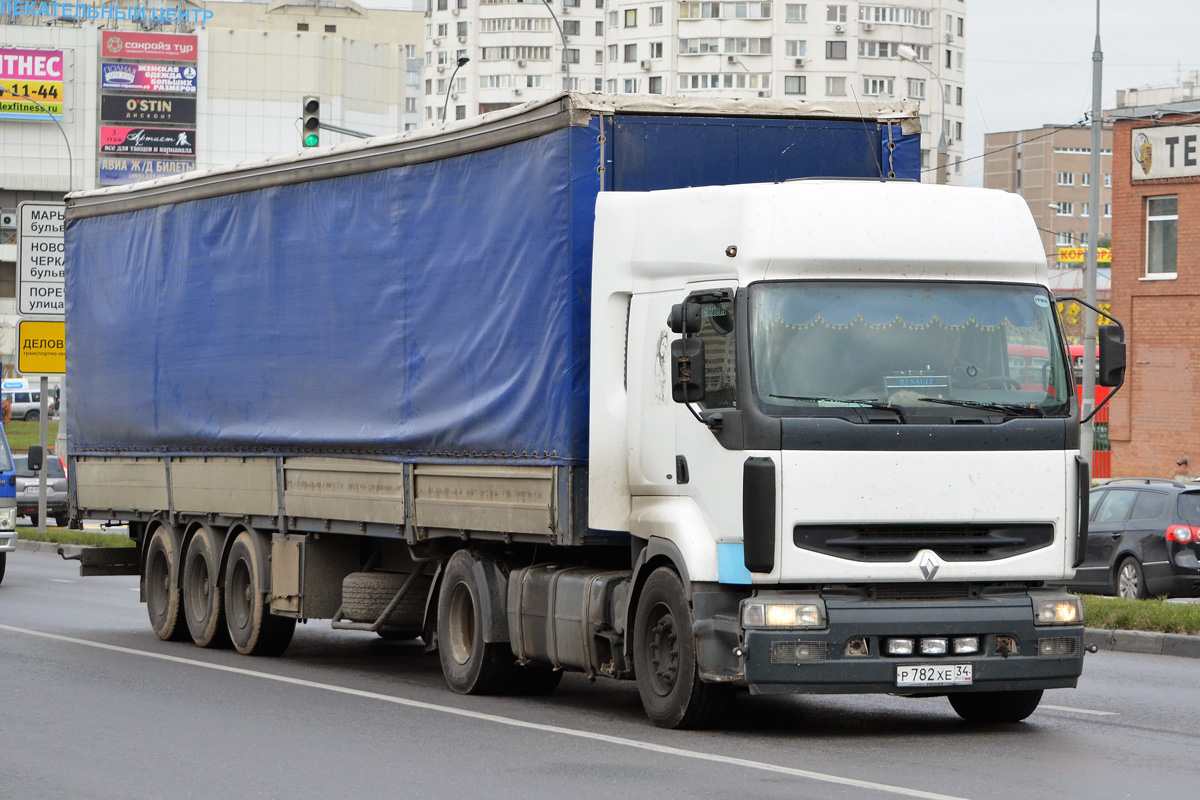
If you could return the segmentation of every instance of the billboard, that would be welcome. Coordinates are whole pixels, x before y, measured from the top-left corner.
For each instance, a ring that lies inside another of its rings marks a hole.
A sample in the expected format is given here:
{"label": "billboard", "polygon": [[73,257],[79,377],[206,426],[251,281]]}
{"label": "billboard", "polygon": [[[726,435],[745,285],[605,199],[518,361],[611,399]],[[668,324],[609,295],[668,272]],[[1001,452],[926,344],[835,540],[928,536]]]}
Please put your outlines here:
{"label": "billboard", "polygon": [[198,90],[197,81],[197,70],[196,66],[165,64],[131,64],[103,62],[102,66],[101,89],[106,90],[154,92],[163,92],[181,94],[196,94]]}
{"label": "billboard", "polygon": [[1200,176],[1200,125],[1183,125],[1136,129],[1132,132],[1131,151],[1131,176],[1133,180],[1190,177]]}
{"label": "billboard", "polygon": [[121,185],[184,173],[195,169],[194,160],[145,158],[135,157],[115,157],[101,156],[99,160],[99,185],[104,186]]}
{"label": "billboard", "polygon": [[63,111],[63,50],[43,50],[0,48],[0,119],[15,119],[52,122],[52,117],[61,118]]}
{"label": "billboard", "polygon": [[194,125],[196,121],[196,99],[179,97],[158,97],[151,95],[101,95],[101,119],[108,122],[155,123]]}
{"label": "billboard", "polygon": [[106,30],[101,32],[101,57],[108,58],[197,62],[197,35],[183,35],[114,31]]}
{"label": "billboard", "polygon": [[171,129],[101,126],[100,151],[106,154],[138,154],[160,156],[196,156],[195,129]]}

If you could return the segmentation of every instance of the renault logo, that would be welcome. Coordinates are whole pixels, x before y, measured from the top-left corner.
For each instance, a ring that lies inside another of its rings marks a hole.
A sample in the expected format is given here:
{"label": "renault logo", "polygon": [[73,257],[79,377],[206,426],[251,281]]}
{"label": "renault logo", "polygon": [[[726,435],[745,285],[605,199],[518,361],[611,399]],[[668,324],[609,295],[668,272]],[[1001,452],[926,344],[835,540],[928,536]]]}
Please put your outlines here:
{"label": "renault logo", "polygon": [[919,566],[924,577],[928,581],[933,580],[940,567],[941,563],[937,556],[931,552],[926,551],[922,556],[919,562]]}

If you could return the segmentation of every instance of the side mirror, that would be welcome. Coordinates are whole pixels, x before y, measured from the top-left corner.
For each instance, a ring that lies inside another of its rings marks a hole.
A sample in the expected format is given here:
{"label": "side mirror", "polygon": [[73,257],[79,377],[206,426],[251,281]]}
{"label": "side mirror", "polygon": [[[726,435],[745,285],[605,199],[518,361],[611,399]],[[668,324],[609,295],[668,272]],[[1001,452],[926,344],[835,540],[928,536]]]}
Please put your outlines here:
{"label": "side mirror", "polygon": [[1122,337],[1122,328],[1117,325],[1103,325],[1098,328],[1099,361],[1097,383],[1102,386],[1111,387],[1120,385],[1124,380],[1124,375],[1126,367],[1126,344]]}
{"label": "side mirror", "polygon": [[27,467],[33,471],[38,471],[42,468],[44,459],[43,448],[41,445],[31,445],[28,450],[27,463]]}
{"label": "side mirror", "polygon": [[667,326],[675,334],[691,334],[698,333],[701,329],[701,305],[697,303],[685,303],[673,305],[667,321]]}
{"label": "side mirror", "polygon": [[673,400],[678,403],[698,402],[705,397],[704,341],[700,339],[687,338],[673,341],[671,345],[672,365],[672,392]]}

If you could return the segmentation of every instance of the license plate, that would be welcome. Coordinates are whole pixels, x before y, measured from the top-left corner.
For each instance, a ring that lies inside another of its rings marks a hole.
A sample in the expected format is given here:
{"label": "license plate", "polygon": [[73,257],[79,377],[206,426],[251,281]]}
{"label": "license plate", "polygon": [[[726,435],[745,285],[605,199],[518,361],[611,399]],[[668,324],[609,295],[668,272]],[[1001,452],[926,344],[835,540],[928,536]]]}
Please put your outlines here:
{"label": "license plate", "polygon": [[911,687],[967,685],[972,684],[973,673],[971,664],[955,664],[917,665],[897,665],[896,680],[896,686]]}

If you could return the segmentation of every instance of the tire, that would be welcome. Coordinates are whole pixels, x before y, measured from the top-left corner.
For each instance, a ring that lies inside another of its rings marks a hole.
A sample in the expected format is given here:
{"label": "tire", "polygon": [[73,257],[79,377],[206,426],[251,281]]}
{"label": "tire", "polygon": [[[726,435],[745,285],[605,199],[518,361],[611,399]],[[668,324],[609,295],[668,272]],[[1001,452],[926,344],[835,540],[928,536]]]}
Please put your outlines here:
{"label": "tire", "polygon": [[[392,601],[411,573],[377,572],[356,572],[346,576],[342,584],[342,615],[355,622],[374,623]],[[420,637],[431,580],[428,576],[420,576],[385,622],[386,627],[378,632],[385,638],[410,639]]]}
{"label": "tire", "polygon": [[968,722],[989,724],[1021,722],[1031,715],[1039,705],[1043,693],[1041,689],[1027,691],[953,693],[948,696],[950,703],[957,714]]}
{"label": "tire", "polygon": [[1130,599],[1145,599],[1147,595],[1143,570],[1137,559],[1131,556],[1121,560],[1115,575],[1115,593],[1118,597]]}
{"label": "tire", "polygon": [[28,516],[31,522],[31,527],[38,527],[39,521],[39,517],[37,512],[31,512]]}
{"label": "tire", "polygon": [[507,689],[515,668],[515,657],[508,642],[485,643],[483,637],[483,609],[480,598],[488,587],[480,586],[475,566],[482,557],[461,549],[450,558],[444,571],[438,601],[437,635],[439,657],[447,686],[456,693],[483,695],[500,693]]}
{"label": "tire", "polygon": [[183,621],[179,574],[181,567],[178,549],[178,538],[168,526],[159,524],[154,530],[147,545],[145,567],[145,583],[147,610],[153,630],[160,639],[166,641],[185,641],[189,636],[187,628]]}
{"label": "tire", "polygon": [[38,421],[40,418],[40,413],[37,411],[30,411],[25,414],[24,421]]}
{"label": "tire", "polygon": [[220,576],[220,538],[210,527],[202,526],[196,530],[188,544],[184,560],[182,579],[182,592],[185,620],[193,643],[204,648],[223,648],[231,645],[225,618]]}
{"label": "tire", "polygon": [[735,690],[732,685],[704,683],[699,679],[691,612],[680,579],[672,569],[660,566],[648,578],[639,597],[635,618],[633,643],[636,681],[645,711],[656,725],[663,728],[692,729],[710,727],[720,722],[728,712]]}
{"label": "tire", "polygon": [[7,554],[6,552],[0,554],[0,582],[2,584],[6,568]]}
{"label": "tire", "polygon": [[230,548],[225,573],[223,594],[228,633],[235,649],[243,655],[276,656],[284,652],[292,639],[296,623],[295,619],[271,614],[264,592],[259,589],[265,565],[261,564],[252,531],[243,530],[238,534]]}

